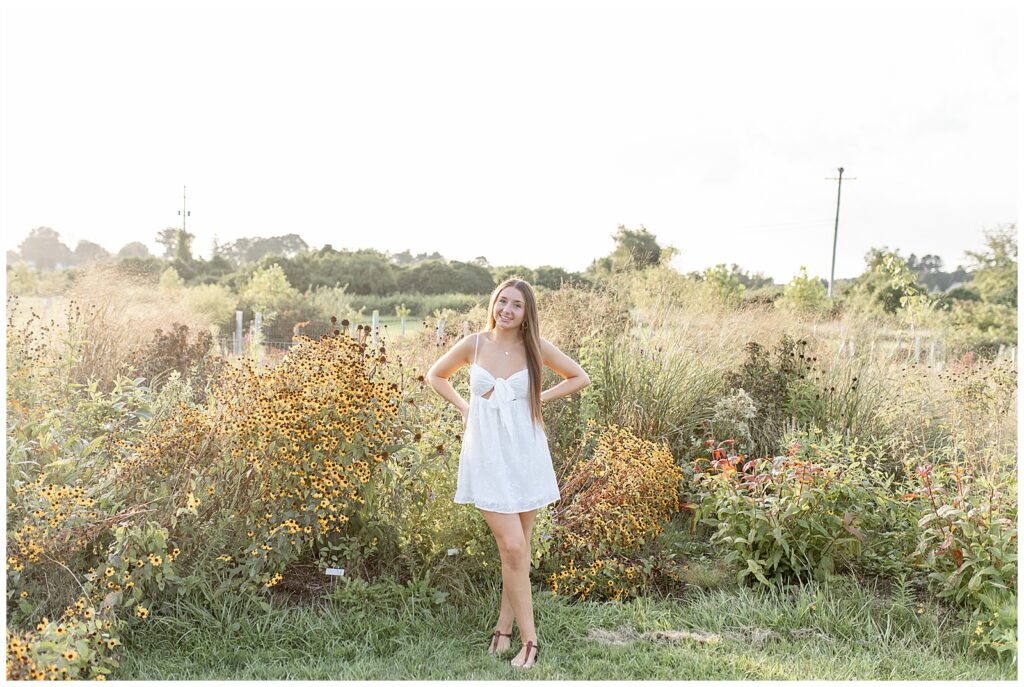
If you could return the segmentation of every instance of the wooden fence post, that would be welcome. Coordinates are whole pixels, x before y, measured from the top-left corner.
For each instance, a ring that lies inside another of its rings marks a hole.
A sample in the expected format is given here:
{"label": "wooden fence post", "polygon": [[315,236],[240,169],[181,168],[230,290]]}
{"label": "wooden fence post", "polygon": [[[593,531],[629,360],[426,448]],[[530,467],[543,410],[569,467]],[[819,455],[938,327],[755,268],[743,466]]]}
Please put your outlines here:
{"label": "wooden fence post", "polygon": [[240,310],[235,310],[235,324],[234,351],[235,355],[242,355],[243,322],[243,312]]}
{"label": "wooden fence post", "polygon": [[378,343],[379,315],[379,310],[372,310],[372,317],[371,340],[371,347],[376,348]]}

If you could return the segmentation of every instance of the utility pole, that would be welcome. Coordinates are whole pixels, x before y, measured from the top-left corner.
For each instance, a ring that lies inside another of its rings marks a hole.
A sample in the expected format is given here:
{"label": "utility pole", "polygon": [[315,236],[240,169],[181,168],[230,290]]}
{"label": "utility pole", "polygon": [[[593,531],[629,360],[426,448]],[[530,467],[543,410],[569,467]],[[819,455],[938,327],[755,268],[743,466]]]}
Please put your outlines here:
{"label": "utility pole", "polygon": [[[836,214],[834,234],[833,249],[830,276],[827,293],[828,297],[831,298],[833,290],[838,228],[841,191],[841,186],[843,179],[844,167],[838,167],[839,177],[827,178],[825,180],[833,180],[838,179],[837,207]],[[846,180],[857,180],[851,177]]]}
{"label": "utility pole", "polygon": [[182,217],[182,232],[185,232],[186,228],[186,220],[190,213],[187,209],[186,198],[186,188],[187,187],[183,186],[183,208],[177,214]]}

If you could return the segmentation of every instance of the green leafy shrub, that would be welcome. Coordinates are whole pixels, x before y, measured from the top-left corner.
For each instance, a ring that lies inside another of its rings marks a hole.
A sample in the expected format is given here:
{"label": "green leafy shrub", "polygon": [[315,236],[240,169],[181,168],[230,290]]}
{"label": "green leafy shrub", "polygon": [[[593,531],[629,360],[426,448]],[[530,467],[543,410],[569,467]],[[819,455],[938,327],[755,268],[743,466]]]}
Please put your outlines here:
{"label": "green leafy shrub", "polygon": [[238,298],[228,287],[221,284],[201,284],[184,289],[182,295],[184,302],[190,311],[197,313],[206,319],[215,330],[218,336],[232,330],[234,325],[235,311],[238,304]]}
{"label": "green leafy shrub", "polygon": [[[446,421],[438,416],[433,421],[417,422],[412,444],[394,455],[388,466],[378,477],[378,510],[381,521],[396,537],[404,569],[401,573],[413,578],[429,575],[446,591],[460,595],[476,587],[476,583],[500,573],[497,548],[488,527],[475,508],[455,503],[451,496],[456,488],[461,418]],[[420,419],[433,413],[420,407]]]}
{"label": "green leafy shrub", "polygon": [[717,445],[709,439],[708,454],[694,461],[694,492],[699,494],[697,517],[715,526],[713,540],[727,547],[727,561],[738,568],[738,582],[750,576],[765,585],[826,575],[840,569],[852,570],[862,555],[869,534],[885,527],[873,514],[877,496],[887,496],[885,481],[856,458],[857,448],[844,447],[841,437],[833,436],[826,440],[816,440],[804,433],[788,435],[788,453],[769,459],[751,459],[731,451],[731,439]]}
{"label": "green leafy shrub", "polygon": [[784,287],[782,297],[773,302],[776,306],[798,315],[818,315],[828,313],[831,309],[832,305],[825,286],[820,278],[809,276],[805,266],[801,266],[799,273],[792,278]]}
{"label": "green leafy shrub", "polygon": [[981,301],[959,300],[953,303],[948,318],[947,350],[951,354],[957,354],[967,351],[974,351],[988,358],[993,357],[1002,346],[1017,346],[1017,309],[1015,305],[1011,305]]}
{"label": "green leafy shrub", "polygon": [[926,570],[930,589],[938,598],[946,599],[967,610],[976,624],[976,636],[972,637],[972,645],[1002,653],[1016,650],[1016,614],[1007,609],[1016,607],[1017,557],[1017,487],[1015,474],[995,483],[982,476],[976,476],[958,466],[923,464],[915,472],[918,483],[908,494],[920,516],[918,545],[914,553],[918,568]]}

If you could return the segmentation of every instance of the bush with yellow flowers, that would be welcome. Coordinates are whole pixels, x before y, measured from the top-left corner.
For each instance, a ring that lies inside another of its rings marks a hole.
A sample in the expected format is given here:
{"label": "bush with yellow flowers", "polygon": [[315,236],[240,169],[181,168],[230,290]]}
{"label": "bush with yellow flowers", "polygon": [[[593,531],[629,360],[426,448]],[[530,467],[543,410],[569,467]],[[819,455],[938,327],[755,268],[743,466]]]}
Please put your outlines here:
{"label": "bush with yellow flowers", "polygon": [[43,615],[32,630],[21,631],[8,628],[6,635],[7,645],[6,679],[60,680],[73,679],[105,679],[118,664],[119,640],[117,635],[120,623],[115,619],[110,608],[95,603],[93,589],[87,584],[81,588],[82,595],[63,610],[54,621]]}
{"label": "bush with yellow flowers", "polygon": [[[8,487],[6,571],[7,575],[8,623],[15,627],[33,627],[42,617],[57,618],[78,594],[85,571],[104,562],[112,527],[151,508],[127,503],[125,483],[111,467],[110,434],[117,432],[126,437],[140,437],[151,416],[151,390],[138,379],[117,376],[111,390],[99,390],[96,384],[75,384],[63,379],[67,364],[46,353],[45,345],[32,343],[31,324],[18,328],[8,321],[8,359],[13,375],[26,383],[7,386],[7,481]],[[42,369],[30,371],[23,367],[35,363]]]}
{"label": "bush with yellow flowers", "polygon": [[600,428],[591,420],[580,459],[571,465],[561,487],[561,499],[554,512],[553,533],[556,543],[545,564],[548,584],[553,592],[580,598],[624,599],[638,594],[646,587],[659,584],[677,585],[680,578],[671,555],[645,551],[664,530],[664,526],[678,511],[683,474],[667,447],[636,436],[629,430],[613,424]]}
{"label": "bush with yellow flowers", "polygon": [[[401,396],[399,386],[387,377],[384,345],[375,350],[347,336],[332,336],[316,340],[302,339],[276,367],[261,370],[248,361],[227,372],[213,391],[209,411],[215,420],[213,438],[219,442],[229,465],[238,466],[237,482],[220,485],[195,482],[196,491],[218,499],[217,490],[243,483],[252,495],[248,512],[231,511],[245,518],[245,538],[240,548],[219,552],[234,557],[235,564],[268,587],[276,585],[286,564],[306,550],[343,540],[351,529],[347,524],[354,516],[365,522],[373,518],[367,485],[401,443],[397,420]],[[194,507],[203,513],[198,495]]]}
{"label": "bush with yellow flowers", "polygon": [[[45,600],[34,600],[27,590],[35,588],[9,576],[14,588],[25,587],[17,596],[17,616],[23,619],[38,614],[38,609],[53,608],[55,613],[40,616],[33,632],[8,632],[8,679],[49,679],[104,678],[117,664],[119,637],[125,624],[144,621],[167,584],[177,579],[173,563],[180,550],[168,544],[165,530],[152,524],[133,527],[115,527],[113,540],[95,567],[90,567],[77,581],[77,589],[48,594]],[[76,601],[67,603],[62,610],[55,608],[56,602],[74,593],[81,594]],[[83,566],[81,556],[73,561]]]}
{"label": "bush with yellow flowers", "polygon": [[[203,405],[194,405],[177,385],[166,385],[156,398],[104,396],[99,404],[86,388],[65,408],[28,403],[9,403],[8,483],[10,488],[7,564],[10,627],[31,627],[43,617],[57,617],[78,581],[89,589],[89,602],[112,622],[141,622],[177,592],[220,585],[263,592],[281,582],[287,566],[302,556],[314,557],[333,541],[366,535],[355,531],[350,520],[374,521],[370,481],[397,446],[398,385],[388,380],[384,347],[374,350],[345,336],[301,341],[277,367],[261,369],[246,361],[216,378]],[[48,592],[55,574],[68,582]],[[143,389],[133,381],[132,393]]]}
{"label": "bush with yellow flowers", "polygon": [[268,589],[280,583],[287,566],[303,556],[315,557],[351,534],[351,518],[367,521],[369,482],[398,445],[396,429],[400,390],[383,373],[387,360],[383,346],[375,350],[345,335],[302,340],[276,366],[264,368],[245,358],[222,371],[203,406],[183,404],[140,442],[122,444],[117,469],[122,478],[137,486],[133,501],[142,503],[158,501],[158,516],[150,518],[168,529],[170,537],[181,546],[193,574],[172,580],[187,587],[214,579],[255,589]]}

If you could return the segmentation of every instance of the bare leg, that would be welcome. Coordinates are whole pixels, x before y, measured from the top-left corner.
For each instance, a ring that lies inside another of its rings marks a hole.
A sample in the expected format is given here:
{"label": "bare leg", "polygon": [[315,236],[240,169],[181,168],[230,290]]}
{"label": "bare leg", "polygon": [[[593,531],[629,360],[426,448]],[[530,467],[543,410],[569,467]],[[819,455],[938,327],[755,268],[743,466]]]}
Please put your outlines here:
{"label": "bare leg", "polygon": [[[525,537],[522,521],[519,514],[506,514],[480,510],[497,541],[501,559],[503,590],[506,594],[516,620],[520,629],[520,635],[523,642],[531,641],[536,645],[537,639],[533,618],[532,593],[529,578],[530,556],[530,543]],[[521,665],[526,653],[522,651],[513,661],[513,665]],[[528,665],[532,663],[534,655],[532,651]]]}
{"label": "bare leg", "polygon": [[[499,615],[495,628],[503,633],[511,633],[515,617],[504,583],[502,587]],[[536,509],[519,514],[525,540],[529,546],[532,539],[532,529],[536,514]],[[495,646],[495,653],[503,652],[511,646],[511,637],[500,636]]]}

